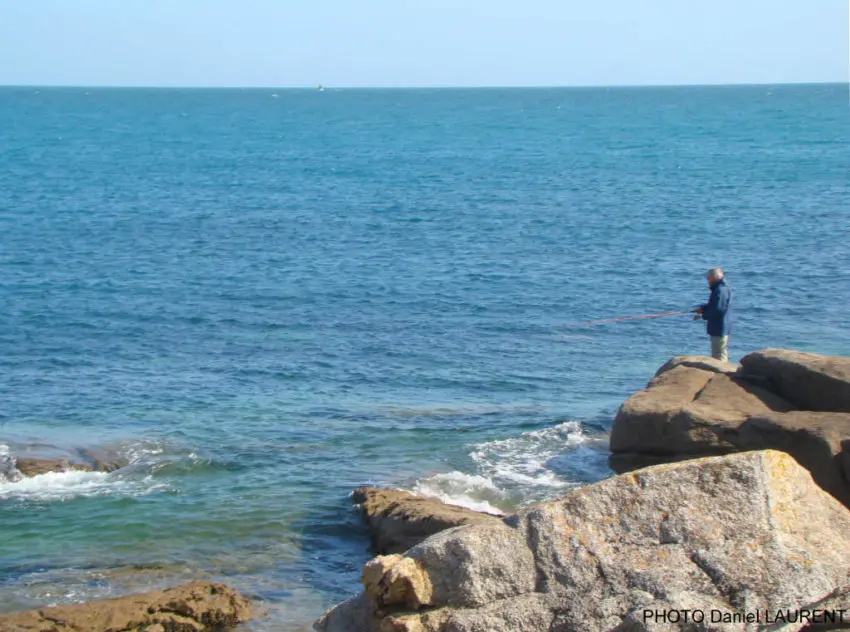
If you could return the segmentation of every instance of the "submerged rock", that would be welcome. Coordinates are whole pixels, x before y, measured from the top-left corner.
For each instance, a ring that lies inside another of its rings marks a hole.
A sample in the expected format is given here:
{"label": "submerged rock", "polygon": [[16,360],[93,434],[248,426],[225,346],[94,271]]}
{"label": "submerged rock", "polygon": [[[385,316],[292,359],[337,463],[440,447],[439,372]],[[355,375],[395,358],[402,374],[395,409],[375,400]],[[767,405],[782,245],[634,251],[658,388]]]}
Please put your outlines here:
{"label": "submerged rock", "polygon": [[353,491],[352,498],[373,533],[373,549],[377,554],[402,553],[435,533],[461,525],[480,523],[498,523],[502,521],[499,517],[444,503],[435,499],[416,495],[409,492],[365,487]]}
{"label": "submerged rock", "polygon": [[[697,609],[733,613],[802,608],[844,595],[850,582],[850,512],[815,485],[809,473],[791,457],[778,451],[759,451],[658,466],[610,479],[578,490],[558,500],[538,504],[506,522],[484,522],[458,527],[435,535],[403,554],[374,559],[363,571],[364,593],[326,613],[313,627],[320,632],[410,631],[415,632],[618,632],[646,630],[751,630],[745,622],[693,628],[692,623],[663,623],[644,617],[644,610]],[[788,632],[801,629],[806,621],[782,628]]]}
{"label": "submerged rock", "polygon": [[31,477],[41,475],[47,473],[56,473],[70,471],[94,471],[91,465],[79,463],[73,463],[65,459],[47,459],[23,458],[16,460],[16,467],[20,474],[26,477]]}
{"label": "submerged rock", "polygon": [[250,602],[225,585],[203,582],[192,582],[182,586],[136,595],[87,603],[53,607],[0,616],[0,632],[136,632],[142,630],[149,632],[200,632],[218,630],[249,620],[251,616]]}
{"label": "submerged rock", "polygon": [[15,482],[24,477],[31,477],[51,473],[58,473],[71,471],[98,472],[111,472],[127,465],[127,459],[104,448],[82,448],[69,450],[43,445],[32,446],[18,446],[14,454],[6,451],[0,455],[0,482]]}
{"label": "submerged rock", "polygon": [[78,452],[80,456],[86,463],[90,465],[93,471],[106,472],[110,472],[115,471],[128,465],[128,458],[117,453],[113,449],[103,448],[79,448]]}

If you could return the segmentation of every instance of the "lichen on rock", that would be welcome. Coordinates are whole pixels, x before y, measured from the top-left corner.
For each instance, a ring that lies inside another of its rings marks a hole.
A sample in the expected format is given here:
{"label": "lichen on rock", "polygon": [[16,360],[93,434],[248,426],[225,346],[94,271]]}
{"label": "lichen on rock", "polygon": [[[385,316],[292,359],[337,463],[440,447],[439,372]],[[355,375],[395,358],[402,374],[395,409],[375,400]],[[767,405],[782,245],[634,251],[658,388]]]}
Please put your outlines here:
{"label": "lichen on rock", "polygon": [[[789,456],[778,451],[758,451],[661,465],[616,477],[572,492],[563,498],[534,505],[507,523],[464,525],[435,535],[402,555],[370,562],[364,575],[365,592],[359,597],[330,611],[314,625],[320,632],[403,630],[421,632],[509,632],[619,632],[632,629],[692,629],[685,626],[662,627],[640,620],[639,613],[648,608],[680,609],[698,607],[737,612],[802,607],[850,586],[850,512],[813,482],[810,473]],[[747,630],[746,624],[732,624],[718,629]],[[341,615],[358,612],[359,619]]]}
{"label": "lichen on rock", "polygon": [[226,585],[197,581],[168,589],[81,604],[74,604],[45,608],[0,616],[0,632],[141,632],[213,632],[249,620],[251,616],[251,603]]}

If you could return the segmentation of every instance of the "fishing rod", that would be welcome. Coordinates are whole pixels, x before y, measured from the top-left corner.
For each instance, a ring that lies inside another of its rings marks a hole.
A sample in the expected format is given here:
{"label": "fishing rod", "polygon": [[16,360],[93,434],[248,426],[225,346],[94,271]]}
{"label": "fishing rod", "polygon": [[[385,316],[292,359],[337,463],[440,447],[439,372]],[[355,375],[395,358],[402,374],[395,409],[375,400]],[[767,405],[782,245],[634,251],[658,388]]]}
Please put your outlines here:
{"label": "fishing rod", "polygon": [[642,315],[613,318],[575,323],[556,325],[559,328],[567,328],[583,326],[588,326],[609,323],[635,320],[642,319],[649,319],[689,314],[695,313],[693,309],[688,311],[674,311],[661,313]]}

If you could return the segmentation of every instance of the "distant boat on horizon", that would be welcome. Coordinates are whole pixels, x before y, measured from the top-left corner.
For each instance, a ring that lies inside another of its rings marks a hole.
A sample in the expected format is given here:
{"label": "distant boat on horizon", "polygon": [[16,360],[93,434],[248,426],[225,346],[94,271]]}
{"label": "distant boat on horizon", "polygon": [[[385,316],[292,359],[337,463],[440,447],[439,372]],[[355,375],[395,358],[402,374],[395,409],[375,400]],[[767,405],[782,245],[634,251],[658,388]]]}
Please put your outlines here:
{"label": "distant boat on horizon", "polygon": [[322,92],[325,91],[325,87],[324,89],[323,85],[319,84],[318,89],[318,91]]}

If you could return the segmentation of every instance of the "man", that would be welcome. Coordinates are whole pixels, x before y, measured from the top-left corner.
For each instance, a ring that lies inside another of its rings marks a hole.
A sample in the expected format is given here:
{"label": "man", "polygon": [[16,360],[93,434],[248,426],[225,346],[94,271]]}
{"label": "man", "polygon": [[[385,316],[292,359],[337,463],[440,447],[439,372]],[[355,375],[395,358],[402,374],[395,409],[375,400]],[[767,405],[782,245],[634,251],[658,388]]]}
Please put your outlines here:
{"label": "man", "polygon": [[719,268],[713,268],[707,272],[706,279],[711,290],[709,301],[693,310],[698,316],[694,317],[695,321],[700,318],[707,321],[706,329],[711,341],[711,347],[712,357],[728,363],[728,337],[730,330],[730,309],[731,293],[725,281],[723,270]]}

